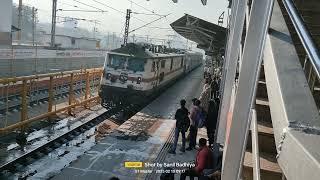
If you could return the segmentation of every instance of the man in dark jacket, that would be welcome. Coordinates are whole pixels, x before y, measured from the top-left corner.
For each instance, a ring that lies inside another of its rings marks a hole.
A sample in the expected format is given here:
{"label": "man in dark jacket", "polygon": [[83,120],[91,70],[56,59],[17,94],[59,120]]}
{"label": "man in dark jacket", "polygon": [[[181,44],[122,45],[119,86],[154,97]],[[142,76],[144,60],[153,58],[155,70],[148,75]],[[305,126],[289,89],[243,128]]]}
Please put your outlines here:
{"label": "man in dark jacket", "polygon": [[219,89],[218,78],[216,77],[212,80],[211,85],[211,98],[217,98],[219,94]]}
{"label": "man in dark jacket", "polygon": [[190,124],[190,121],[188,115],[189,114],[188,110],[185,106],[186,102],[183,98],[180,102],[181,108],[179,108],[176,112],[175,116],[176,122],[175,134],[174,143],[172,148],[169,152],[169,153],[174,154],[176,149],[179,136],[180,132],[182,135],[182,147],[180,150],[181,152],[185,152],[185,146],[186,142],[185,133],[188,129]]}
{"label": "man in dark jacket", "polygon": [[208,114],[206,118],[206,124],[207,134],[209,141],[209,147],[211,147],[214,142],[214,137],[217,121],[219,109],[219,102],[218,98],[215,98],[215,100],[210,100],[209,103],[209,107]]}

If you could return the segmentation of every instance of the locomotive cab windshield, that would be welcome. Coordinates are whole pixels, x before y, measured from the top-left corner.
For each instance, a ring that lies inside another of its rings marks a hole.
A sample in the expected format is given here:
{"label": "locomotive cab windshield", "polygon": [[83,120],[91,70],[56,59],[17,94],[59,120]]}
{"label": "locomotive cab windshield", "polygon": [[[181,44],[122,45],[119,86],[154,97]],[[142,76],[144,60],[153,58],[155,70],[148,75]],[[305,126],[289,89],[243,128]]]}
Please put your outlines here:
{"label": "locomotive cab windshield", "polygon": [[109,54],[109,56],[107,66],[116,70],[118,69],[121,70],[127,70],[135,72],[143,72],[145,68],[144,68],[146,60],[142,58],[126,56],[113,54]]}

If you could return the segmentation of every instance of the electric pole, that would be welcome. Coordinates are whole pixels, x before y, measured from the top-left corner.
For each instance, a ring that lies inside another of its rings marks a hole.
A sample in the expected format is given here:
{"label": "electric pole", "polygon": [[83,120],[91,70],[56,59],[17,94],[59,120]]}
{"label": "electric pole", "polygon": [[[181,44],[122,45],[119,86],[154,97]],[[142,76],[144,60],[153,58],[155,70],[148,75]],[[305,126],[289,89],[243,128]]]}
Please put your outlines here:
{"label": "electric pole", "polygon": [[113,49],[118,46],[116,45],[115,47],[115,32],[113,32],[113,36],[112,45],[112,49]]}
{"label": "electric pole", "polygon": [[97,20],[92,21],[94,22],[93,34],[93,38],[97,37],[96,36],[97,28],[96,29],[97,21]]}
{"label": "electric pole", "polygon": [[135,34],[132,35],[133,43],[135,43]]}
{"label": "electric pole", "polygon": [[36,18],[36,14],[37,8],[36,10],[33,6],[32,8],[32,23],[33,21],[32,28],[32,35],[33,47],[35,44],[35,38],[36,24],[36,20],[37,22]]}
{"label": "electric pole", "polygon": [[19,0],[18,11],[18,28],[20,29],[17,34],[17,39],[19,44],[21,40],[21,35],[22,27],[21,29],[22,23],[22,0]]}
{"label": "electric pole", "polygon": [[108,30],[107,41],[107,49],[110,50],[110,32]]}
{"label": "electric pole", "polygon": [[126,17],[125,28],[124,42],[123,45],[126,46],[127,44],[128,37],[129,31],[130,16],[132,12],[130,9],[127,9]]}
{"label": "electric pole", "polygon": [[55,47],[55,36],[56,20],[57,4],[57,0],[52,0],[53,4],[52,2],[52,21],[51,36],[51,47]]}

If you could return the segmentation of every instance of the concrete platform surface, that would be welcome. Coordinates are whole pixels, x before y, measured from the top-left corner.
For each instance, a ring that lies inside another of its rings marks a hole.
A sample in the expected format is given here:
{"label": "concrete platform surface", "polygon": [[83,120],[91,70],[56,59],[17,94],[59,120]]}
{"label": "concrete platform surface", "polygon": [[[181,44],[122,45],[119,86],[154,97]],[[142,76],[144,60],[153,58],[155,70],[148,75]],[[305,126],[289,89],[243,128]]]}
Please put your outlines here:
{"label": "concrete platform surface", "polygon": [[[179,105],[180,99],[184,98],[188,101],[187,108],[191,103],[191,99],[198,96],[202,88],[202,68],[198,68],[169,88],[156,99],[138,113],[132,117],[119,127],[107,137],[103,138],[100,142],[74,161],[59,174],[53,177],[54,180],[64,180],[68,179],[84,180],[91,179],[98,180],[102,179],[106,180],[113,176],[120,178],[121,180],[144,179],[149,172],[137,173],[137,170],[124,167],[124,163],[128,161],[137,161],[145,163],[153,163],[162,151],[163,147],[167,145],[168,139],[172,138],[172,131],[175,127],[174,114]],[[140,168],[145,170],[153,168]]]}

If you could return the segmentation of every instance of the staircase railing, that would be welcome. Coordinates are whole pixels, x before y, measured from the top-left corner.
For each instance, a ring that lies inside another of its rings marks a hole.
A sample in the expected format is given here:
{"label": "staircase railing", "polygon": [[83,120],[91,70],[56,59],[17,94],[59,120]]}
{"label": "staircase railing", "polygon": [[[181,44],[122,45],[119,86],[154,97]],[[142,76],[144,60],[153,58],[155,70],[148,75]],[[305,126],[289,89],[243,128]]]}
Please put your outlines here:
{"label": "staircase railing", "polygon": [[284,6],[290,18],[299,37],[308,56],[313,66],[318,77],[319,79],[320,77],[320,53],[313,40],[310,33],[307,28],[292,0],[282,0]]}

